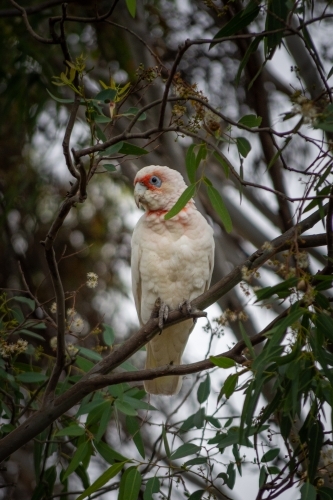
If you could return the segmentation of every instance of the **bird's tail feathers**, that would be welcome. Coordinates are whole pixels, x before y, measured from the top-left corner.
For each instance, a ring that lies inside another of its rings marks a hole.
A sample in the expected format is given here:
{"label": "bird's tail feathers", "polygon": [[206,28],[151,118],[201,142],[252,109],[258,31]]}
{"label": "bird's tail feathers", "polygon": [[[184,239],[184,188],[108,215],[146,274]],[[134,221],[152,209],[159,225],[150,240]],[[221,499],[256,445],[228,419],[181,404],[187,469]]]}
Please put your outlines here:
{"label": "bird's tail feathers", "polygon": [[[146,369],[153,369],[165,365],[171,364],[175,366],[181,364],[181,358],[189,336],[194,326],[193,320],[191,319],[179,325],[175,325],[167,328],[159,335],[155,336],[147,345]],[[146,391],[151,394],[170,395],[175,395],[180,391],[182,384],[182,376],[172,375],[161,377],[144,382],[144,386]]]}
{"label": "bird's tail feathers", "polygon": [[[144,387],[147,393],[161,395],[173,395],[178,394],[182,385],[182,376],[165,376],[167,377],[162,377],[151,380],[144,381]],[[151,369],[159,367],[154,357],[151,345],[148,343],[146,347],[147,349],[147,355],[145,369]],[[181,362],[180,355],[178,360],[173,364],[180,364]]]}

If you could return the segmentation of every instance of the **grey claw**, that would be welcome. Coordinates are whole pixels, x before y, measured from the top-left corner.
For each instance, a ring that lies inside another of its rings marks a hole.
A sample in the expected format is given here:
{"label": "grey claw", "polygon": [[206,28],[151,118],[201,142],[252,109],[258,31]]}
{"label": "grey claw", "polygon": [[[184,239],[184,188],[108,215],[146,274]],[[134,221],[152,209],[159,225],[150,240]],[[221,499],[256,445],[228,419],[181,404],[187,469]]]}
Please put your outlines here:
{"label": "grey claw", "polygon": [[163,330],[163,326],[164,322],[168,319],[169,307],[163,302],[161,302],[158,318],[158,325],[160,330]]}
{"label": "grey claw", "polygon": [[184,314],[190,315],[192,313],[192,309],[190,301],[184,299],[179,305],[179,310]]}

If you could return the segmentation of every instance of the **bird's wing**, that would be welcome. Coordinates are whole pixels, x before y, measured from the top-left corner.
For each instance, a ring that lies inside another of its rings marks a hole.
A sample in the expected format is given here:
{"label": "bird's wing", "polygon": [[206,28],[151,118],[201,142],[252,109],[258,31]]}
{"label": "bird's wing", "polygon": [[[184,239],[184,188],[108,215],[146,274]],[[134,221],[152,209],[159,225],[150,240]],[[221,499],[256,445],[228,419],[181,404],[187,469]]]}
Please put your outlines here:
{"label": "bird's wing", "polygon": [[131,262],[132,284],[132,290],[134,298],[136,308],[140,324],[141,325],[143,324],[141,312],[142,292],[142,287],[140,271],[140,263],[142,251],[140,244],[139,230],[139,226],[137,226],[134,231],[132,239],[132,249]]}

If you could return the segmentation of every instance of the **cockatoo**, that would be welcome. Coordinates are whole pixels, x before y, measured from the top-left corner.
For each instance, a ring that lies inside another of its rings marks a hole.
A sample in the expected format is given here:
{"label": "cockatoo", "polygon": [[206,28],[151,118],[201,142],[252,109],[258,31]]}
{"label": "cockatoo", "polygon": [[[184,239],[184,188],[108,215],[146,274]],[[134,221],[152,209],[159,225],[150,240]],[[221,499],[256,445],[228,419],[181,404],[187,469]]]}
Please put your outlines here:
{"label": "cockatoo", "polygon": [[[138,222],[134,230],[132,240],[132,288],[140,326],[144,325],[150,318],[156,299],[160,298],[164,307],[175,309],[185,301],[188,303],[208,289],[211,280],[214,258],[214,247],[213,230],[197,209],[192,198],[178,214],[169,220],[164,219],[165,214],[170,210],[187,187],[181,174],[177,171],[164,166],[151,165],[143,168],[137,174],[134,181],[134,195],[137,206],[144,208],[145,212]],[[194,327],[194,320],[190,318],[178,324],[166,327],[147,344],[146,368],[150,369],[165,365],[181,365],[181,358],[190,334]],[[144,382],[145,390],[152,394],[172,395],[179,393],[183,379],[179,376],[167,376]]]}

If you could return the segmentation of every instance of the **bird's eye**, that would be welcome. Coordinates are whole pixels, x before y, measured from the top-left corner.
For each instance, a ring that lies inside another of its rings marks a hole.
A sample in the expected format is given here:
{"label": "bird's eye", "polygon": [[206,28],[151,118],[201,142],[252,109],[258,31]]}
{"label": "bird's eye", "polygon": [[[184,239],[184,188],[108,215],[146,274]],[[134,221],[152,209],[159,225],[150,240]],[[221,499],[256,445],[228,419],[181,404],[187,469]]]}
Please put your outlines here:
{"label": "bird's eye", "polygon": [[150,180],[150,182],[153,186],[160,187],[162,183],[161,179],[160,178],[156,176],[152,176]]}

